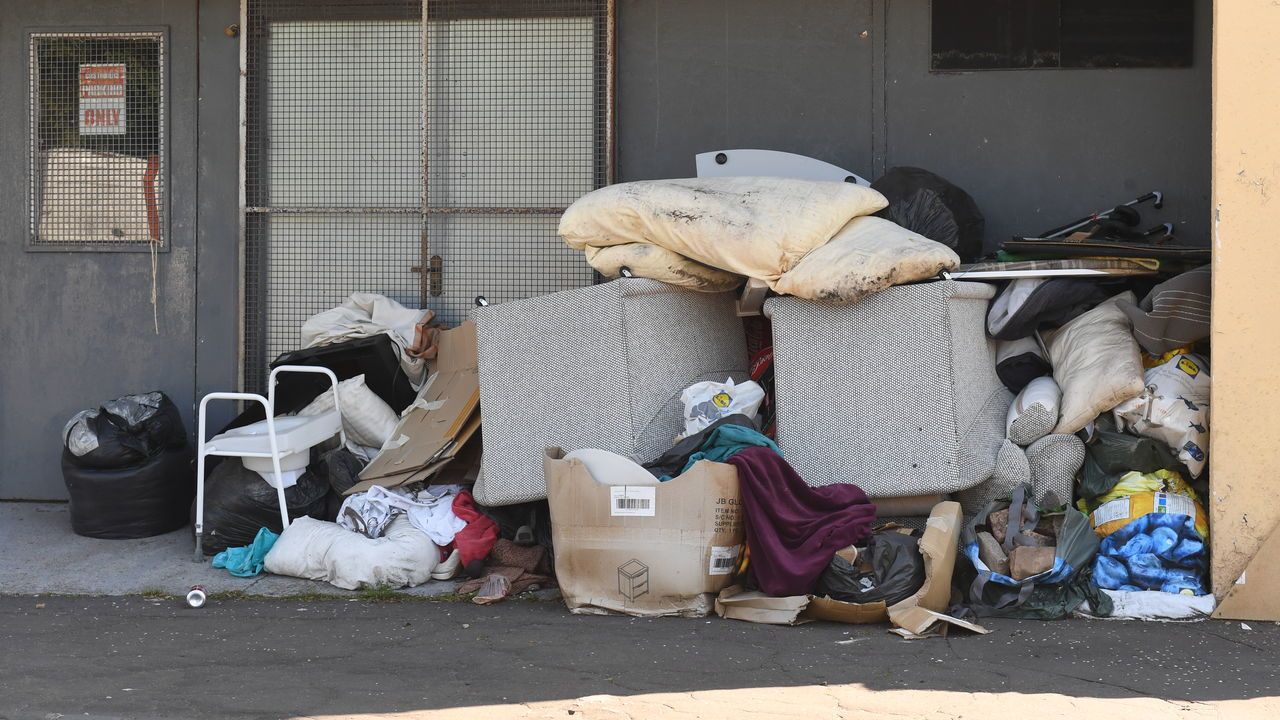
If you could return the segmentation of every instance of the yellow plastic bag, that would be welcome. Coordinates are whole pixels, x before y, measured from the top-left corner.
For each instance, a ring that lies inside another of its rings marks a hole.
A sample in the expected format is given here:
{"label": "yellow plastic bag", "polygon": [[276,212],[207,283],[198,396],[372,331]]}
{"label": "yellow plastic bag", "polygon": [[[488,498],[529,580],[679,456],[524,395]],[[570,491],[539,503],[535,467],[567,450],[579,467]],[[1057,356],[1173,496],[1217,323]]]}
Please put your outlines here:
{"label": "yellow plastic bag", "polygon": [[1089,513],[1093,527],[1098,535],[1104,537],[1125,526],[1130,522],[1150,513],[1182,514],[1194,517],[1196,530],[1206,541],[1209,536],[1207,515],[1194,490],[1177,472],[1162,469],[1151,473],[1130,472],[1124,475],[1111,491],[1097,498],[1090,504],[1080,501],[1080,509]]}

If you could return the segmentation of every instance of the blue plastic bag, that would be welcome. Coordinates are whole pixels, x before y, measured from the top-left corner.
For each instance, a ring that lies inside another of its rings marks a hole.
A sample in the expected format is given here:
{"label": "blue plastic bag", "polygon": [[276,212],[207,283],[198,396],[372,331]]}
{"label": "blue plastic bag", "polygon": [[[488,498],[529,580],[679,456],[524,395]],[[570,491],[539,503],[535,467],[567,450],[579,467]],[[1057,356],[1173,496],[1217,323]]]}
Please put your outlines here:
{"label": "blue plastic bag", "polygon": [[1195,527],[1194,517],[1176,514],[1152,513],[1136,519],[1103,539],[1094,563],[1094,579],[1098,586],[1110,590],[1155,590],[1172,593],[1190,592],[1196,595],[1206,595],[1204,579],[1208,561],[1206,544]]}
{"label": "blue plastic bag", "polygon": [[260,528],[252,543],[248,546],[229,548],[216,554],[211,561],[214,568],[225,569],[232,575],[238,577],[255,577],[263,571],[265,557],[271,549],[279,536],[267,528]]}

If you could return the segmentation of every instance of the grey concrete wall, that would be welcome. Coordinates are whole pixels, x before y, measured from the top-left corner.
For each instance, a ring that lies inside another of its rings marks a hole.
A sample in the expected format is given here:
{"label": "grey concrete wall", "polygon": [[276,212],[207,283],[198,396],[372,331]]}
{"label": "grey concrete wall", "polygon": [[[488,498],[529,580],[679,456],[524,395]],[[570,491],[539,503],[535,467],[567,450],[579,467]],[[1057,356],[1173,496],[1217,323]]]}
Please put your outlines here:
{"label": "grey concrete wall", "polygon": [[[78,410],[124,394],[158,389],[170,394],[190,422],[193,395],[196,253],[196,3],[153,0],[101,0],[91,4],[70,0],[0,4],[0,106],[0,127],[6,131],[0,154],[0,312],[0,498],[64,498],[59,462],[63,424]],[[158,258],[159,334],[153,329],[151,260],[147,253],[39,253],[26,251],[28,179],[28,86],[26,30],[33,27],[90,26],[169,26],[169,251]]]}

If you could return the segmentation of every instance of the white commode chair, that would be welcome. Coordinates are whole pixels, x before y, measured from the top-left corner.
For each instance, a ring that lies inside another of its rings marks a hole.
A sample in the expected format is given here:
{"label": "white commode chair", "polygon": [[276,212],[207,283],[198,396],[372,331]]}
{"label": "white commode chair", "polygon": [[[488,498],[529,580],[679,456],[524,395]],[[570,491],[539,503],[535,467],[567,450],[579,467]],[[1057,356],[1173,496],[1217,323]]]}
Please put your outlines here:
{"label": "white commode chair", "polygon": [[[195,561],[202,562],[205,465],[206,456],[240,457],[246,468],[259,473],[268,484],[276,488],[283,528],[290,526],[284,489],[295,484],[309,463],[311,448],[338,434],[345,447],[346,439],[342,423],[336,375],[328,368],[291,365],[283,365],[270,372],[267,397],[253,393],[217,392],[208,394],[200,402],[198,420],[197,484],[195,527]],[[275,417],[275,392],[278,375],[287,372],[325,374],[330,379],[333,395],[333,408],[317,415]],[[254,401],[263,405],[267,419],[250,425],[230,430],[206,440],[206,407],[211,400],[233,400]]]}

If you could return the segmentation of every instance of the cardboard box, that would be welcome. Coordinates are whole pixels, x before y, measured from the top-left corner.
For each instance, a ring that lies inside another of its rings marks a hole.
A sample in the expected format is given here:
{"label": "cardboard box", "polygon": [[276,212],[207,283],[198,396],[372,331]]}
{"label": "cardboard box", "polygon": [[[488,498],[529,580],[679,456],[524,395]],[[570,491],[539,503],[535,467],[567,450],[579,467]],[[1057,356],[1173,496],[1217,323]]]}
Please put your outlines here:
{"label": "cardboard box", "polygon": [[887,608],[884,602],[858,604],[812,596],[771,597],[758,592],[744,592],[736,586],[723,591],[716,601],[716,611],[721,617],[773,624],[791,625],[820,620],[853,624],[864,624],[890,621],[895,627],[893,632],[908,638],[926,637],[943,624],[952,625],[985,634],[986,628],[945,615],[950,601],[952,576],[957,556],[963,510],[958,503],[949,501],[936,504],[931,513],[919,545],[925,564],[925,582],[914,595]]}
{"label": "cardboard box", "polygon": [[388,442],[379,453],[359,474],[361,481],[347,491],[346,495],[365,491],[375,484],[388,488],[428,479],[456,457],[480,428],[478,367],[474,324],[468,322],[440,333],[438,356],[430,369],[430,376],[415,401],[404,414]]}
{"label": "cardboard box", "polygon": [[596,482],[582,462],[565,460],[562,449],[548,449],[543,460],[550,506],[557,578],[564,599],[571,612],[586,614],[620,613],[640,617],[672,616],[703,617],[712,611],[715,594],[730,584],[745,539],[736,469],[730,465],[701,460],[685,473],[663,484],[612,486]]}

